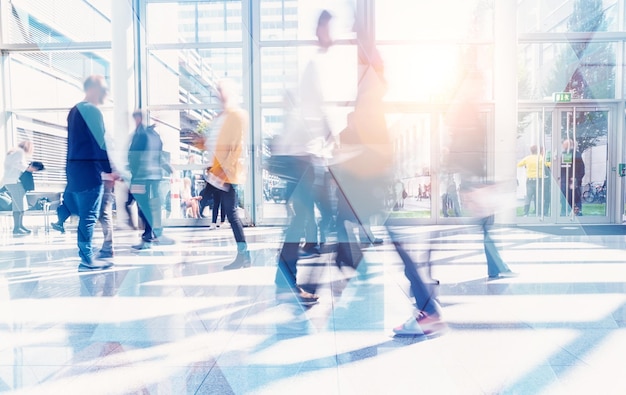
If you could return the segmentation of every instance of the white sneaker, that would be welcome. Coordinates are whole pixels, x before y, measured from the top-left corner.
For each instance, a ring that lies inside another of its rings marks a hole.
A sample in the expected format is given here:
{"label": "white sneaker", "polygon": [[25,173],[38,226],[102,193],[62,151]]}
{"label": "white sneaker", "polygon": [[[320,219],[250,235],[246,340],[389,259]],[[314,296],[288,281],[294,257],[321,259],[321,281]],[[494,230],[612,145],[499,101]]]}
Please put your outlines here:
{"label": "white sneaker", "polygon": [[411,317],[402,325],[397,327],[393,330],[396,335],[404,336],[411,335],[436,335],[445,332],[448,328],[447,324],[441,320],[438,314],[429,315],[421,310],[416,317]]}
{"label": "white sneaker", "polygon": [[215,230],[217,227],[215,223],[211,223],[209,227],[209,230]]}

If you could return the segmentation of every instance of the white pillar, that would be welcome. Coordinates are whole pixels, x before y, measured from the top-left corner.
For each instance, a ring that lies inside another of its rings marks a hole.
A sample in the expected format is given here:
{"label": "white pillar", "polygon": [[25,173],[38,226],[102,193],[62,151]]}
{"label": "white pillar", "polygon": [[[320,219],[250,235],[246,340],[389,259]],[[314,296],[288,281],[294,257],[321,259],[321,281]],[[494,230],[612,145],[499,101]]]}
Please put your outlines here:
{"label": "white pillar", "polygon": [[[2,154],[6,153],[11,146],[12,141],[11,140],[12,131],[9,127],[8,113],[6,112],[7,106],[5,99],[5,95],[9,94],[8,87],[11,85],[7,83],[8,75],[7,71],[8,55],[0,55],[0,137],[0,172],[1,174],[4,165],[5,155]],[[0,1],[0,48],[4,42],[6,35],[5,36],[8,24],[4,22],[7,18],[7,14],[8,2]]]}
{"label": "white pillar", "polygon": [[[127,165],[127,156],[129,141],[129,134],[134,126],[131,121],[131,115],[135,105],[135,64],[134,19],[136,14],[132,7],[132,2],[126,1],[111,1],[112,13],[111,23],[112,33],[111,91],[114,104],[113,128],[109,132],[114,142],[114,146],[111,153],[111,159],[120,170],[125,170]],[[126,222],[127,216],[124,206],[127,196],[127,189],[119,182],[116,189],[117,211],[117,219]]]}
{"label": "white pillar", "polygon": [[[516,169],[515,156],[517,121],[518,117],[517,112],[517,60],[518,56],[517,39],[517,0],[499,0],[495,3],[494,54],[494,97],[495,101],[494,138],[494,177],[496,181],[505,181],[511,183],[512,193],[506,195],[506,198],[514,201],[504,203],[506,207],[515,207],[515,189]],[[511,224],[515,222],[515,209],[506,209],[508,210],[498,215],[496,219],[497,223]]]}

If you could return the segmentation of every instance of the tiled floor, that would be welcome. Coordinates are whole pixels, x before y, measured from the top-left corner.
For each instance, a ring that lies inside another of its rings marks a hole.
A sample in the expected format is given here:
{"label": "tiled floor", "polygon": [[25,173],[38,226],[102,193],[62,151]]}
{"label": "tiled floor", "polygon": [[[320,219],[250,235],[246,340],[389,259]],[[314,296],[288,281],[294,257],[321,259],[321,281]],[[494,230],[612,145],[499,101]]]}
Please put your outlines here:
{"label": "tiled floor", "polygon": [[116,268],[102,273],[78,273],[74,233],[31,236],[19,239],[0,234],[0,391],[18,394],[517,394],[626,394],[623,363],[626,353],[626,236],[565,236],[514,229],[498,229],[494,233],[507,263],[522,275],[517,278],[487,282],[480,234],[473,228],[420,227],[403,230],[418,258],[428,244],[428,231],[439,230],[432,238],[433,276],[441,281],[440,297],[451,331],[437,338],[393,338],[391,329],[405,320],[412,311],[402,268],[382,229],[375,229],[388,243],[367,251],[366,261],[355,274],[334,269],[329,255],[302,262],[301,282],[320,283],[321,303],[307,310],[288,303],[277,303],[272,283],[282,232],[281,228],[246,228],[254,258],[252,268],[226,272],[220,269],[235,255],[231,230],[167,229],[178,244],[135,253],[129,247],[139,239],[135,231],[116,231]]}

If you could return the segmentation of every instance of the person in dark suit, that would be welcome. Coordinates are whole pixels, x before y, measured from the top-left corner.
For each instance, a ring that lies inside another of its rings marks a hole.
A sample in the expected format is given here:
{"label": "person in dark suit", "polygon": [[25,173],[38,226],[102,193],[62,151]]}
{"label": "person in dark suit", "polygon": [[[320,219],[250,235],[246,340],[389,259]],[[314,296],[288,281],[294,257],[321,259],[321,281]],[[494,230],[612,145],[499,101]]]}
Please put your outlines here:
{"label": "person in dark suit", "polygon": [[573,208],[574,214],[578,216],[582,216],[582,195],[581,191],[582,185],[582,180],[585,174],[585,165],[581,153],[576,149],[576,145],[572,139],[565,139],[562,145],[561,176],[560,180],[561,196],[561,216],[566,216],[570,214]]}
{"label": "person in dark suit", "polygon": [[85,99],[73,107],[68,114],[68,139],[66,172],[67,178],[67,184],[63,198],[79,217],[78,230],[78,245],[81,262],[79,266],[79,271],[100,270],[111,267],[113,262],[95,259],[92,244],[94,227],[99,216],[103,193],[103,173],[112,174],[113,172],[107,151],[105,140],[105,129],[102,113],[97,107],[103,103],[107,93],[107,85],[103,76],[94,75],[87,78],[84,83]]}

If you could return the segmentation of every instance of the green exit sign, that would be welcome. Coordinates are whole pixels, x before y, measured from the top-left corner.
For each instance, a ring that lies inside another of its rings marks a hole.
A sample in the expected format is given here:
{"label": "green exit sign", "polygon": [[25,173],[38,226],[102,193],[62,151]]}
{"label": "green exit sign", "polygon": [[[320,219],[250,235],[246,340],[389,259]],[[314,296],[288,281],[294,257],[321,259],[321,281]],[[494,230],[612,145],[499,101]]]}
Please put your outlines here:
{"label": "green exit sign", "polygon": [[555,92],[557,93],[553,93],[553,98],[554,102],[560,103],[565,102],[571,102],[572,96],[573,95],[569,92]]}

